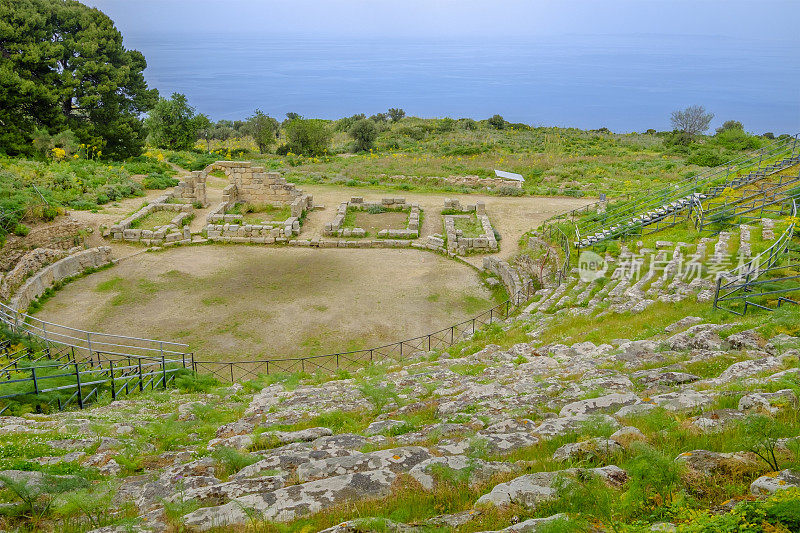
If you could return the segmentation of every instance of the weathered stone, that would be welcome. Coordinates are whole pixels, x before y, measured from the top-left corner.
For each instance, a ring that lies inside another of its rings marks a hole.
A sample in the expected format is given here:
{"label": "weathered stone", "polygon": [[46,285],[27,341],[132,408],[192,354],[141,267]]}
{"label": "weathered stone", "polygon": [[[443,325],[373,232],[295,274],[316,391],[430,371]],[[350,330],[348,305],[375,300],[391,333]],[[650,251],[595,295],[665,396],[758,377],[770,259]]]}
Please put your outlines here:
{"label": "weathered stone", "polygon": [[698,324],[688,329],[669,338],[666,342],[672,350],[685,351],[691,349],[720,350],[724,343],[716,332],[729,326],[725,325],[706,324]]}
{"label": "weathered stone", "polygon": [[755,410],[775,414],[782,408],[791,407],[797,408],[798,404],[798,398],[792,389],[783,389],[773,393],[754,393],[748,394],[742,397],[739,402],[738,407],[739,411],[748,411]]}
{"label": "weathered stone", "polygon": [[735,363],[726,369],[719,377],[707,380],[705,381],[711,384],[718,385],[727,384],[740,379],[758,374],[777,370],[783,366],[781,359],[777,357],[764,357],[764,358],[742,361]]}
{"label": "weathered stone", "polygon": [[641,401],[635,394],[629,393],[613,393],[601,397],[578,401],[567,404],[560,411],[559,416],[563,417],[570,416],[617,410],[621,407],[635,404]]}
{"label": "weathered stone", "polygon": [[298,479],[304,482],[334,476],[378,470],[386,470],[396,473],[407,472],[416,465],[432,457],[429,451],[421,447],[404,447],[341,457],[335,457],[313,461],[299,465],[296,472]]}
{"label": "weathered stone", "polygon": [[529,519],[507,527],[501,530],[489,531],[481,532],[484,533],[536,533],[552,522],[567,519],[567,515],[560,513],[549,517]]}
{"label": "weathered stone", "polygon": [[507,482],[496,485],[489,493],[482,496],[477,500],[476,505],[491,505],[502,506],[514,503],[533,509],[540,503],[554,498],[556,494],[556,480],[560,478],[567,479],[581,472],[598,476],[606,482],[616,486],[622,485],[627,479],[626,473],[617,467],[612,465],[602,467],[582,470],[578,469],[570,469],[552,472],[541,472],[524,475]]}
{"label": "weathered stone", "polygon": [[316,427],[290,432],[277,431],[265,434],[273,438],[278,442],[282,444],[286,444],[296,442],[306,442],[313,441],[319,438],[333,435],[333,433],[330,429],[322,427]]}
{"label": "weathered stone", "polygon": [[634,442],[641,441],[646,441],[646,436],[637,428],[630,426],[625,426],[613,433],[609,438],[624,447],[626,447]]}
{"label": "weathered stone", "polygon": [[248,494],[270,492],[283,487],[285,480],[285,476],[264,476],[256,478],[245,478],[227,482],[196,487],[176,493],[169,499],[173,501],[177,499],[187,500],[196,499],[207,503],[212,502],[218,505],[234,498]]}
{"label": "weathered stone", "polygon": [[364,431],[365,435],[371,436],[383,433],[390,430],[396,427],[401,426],[405,423],[399,420],[388,419],[386,420],[376,421],[371,423]]}
{"label": "weathered stone", "polygon": [[741,411],[733,409],[718,409],[708,412],[704,412],[703,415],[692,420],[692,425],[704,432],[715,432],[723,430],[733,422],[744,418],[744,415]]}
{"label": "weathered stone", "polygon": [[389,495],[391,486],[397,475],[389,470],[378,470],[337,476],[282,488],[271,492],[241,496],[222,506],[203,508],[188,514],[184,518],[185,524],[203,531],[220,526],[236,526],[250,523],[250,512],[261,519],[270,520],[289,521],[301,516],[321,511],[341,503],[355,499],[381,498]]}
{"label": "weathered stone", "polygon": [[735,349],[749,349],[756,350],[763,349],[766,344],[766,340],[753,329],[751,329],[730,335],[727,340],[731,347]]}
{"label": "weathered stone", "polygon": [[558,448],[554,453],[552,457],[555,461],[582,460],[587,460],[608,457],[623,450],[622,446],[612,439],[606,439],[598,437],[589,440],[572,443],[567,444]]}
{"label": "weathered stone", "polygon": [[652,403],[669,411],[684,411],[707,407],[713,403],[713,398],[707,395],[697,391],[687,389],[683,391],[658,395],[654,396],[650,399]]}
{"label": "weathered stone", "polygon": [[704,450],[694,450],[689,452],[685,452],[679,455],[675,460],[678,463],[685,464],[688,468],[706,475],[726,474],[746,472],[753,472],[760,468],[757,457],[752,454],[747,452],[725,453],[715,452]]}
{"label": "weathered stone", "polygon": [[619,424],[613,417],[603,414],[595,415],[580,415],[565,417],[552,418],[544,421],[532,431],[537,434],[546,439],[558,436],[562,436],[574,431],[578,431],[588,424],[586,423],[597,422],[611,425],[618,428]]}
{"label": "weathered stone", "polygon": [[751,493],[755,495],[763,495],[772,494],[778,491],[793,487],[800,487],[800,472],[787,469],[776,473],[768,474],[758,478],[750,486]]}
{"label": "weathered stone", "polygon": [[502,473],[509,473],[514,470],[514,466],[500,462],[488,462],[477,459],[473,459],[463,455],[455,455],[443,457],[434,457],[426,460],[414,466],[408,473],[427,490],[433,490],[438,480],[438,476],[458,477],[467,474],[467,482],[471,485],[489,480],[492,476]]}

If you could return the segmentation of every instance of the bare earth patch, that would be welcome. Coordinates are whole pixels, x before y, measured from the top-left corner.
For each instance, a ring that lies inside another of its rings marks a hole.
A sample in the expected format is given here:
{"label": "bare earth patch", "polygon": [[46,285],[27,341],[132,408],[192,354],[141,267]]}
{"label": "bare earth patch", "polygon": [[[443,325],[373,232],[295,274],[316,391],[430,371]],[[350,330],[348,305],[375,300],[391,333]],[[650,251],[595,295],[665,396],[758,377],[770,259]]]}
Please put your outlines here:
{"label": "bare earth patch", "polygon": [[405,229],[408,218],[408,214],[404,212],[389,212],[374,214],[362,211],[355,212],[354,227],[359,227],[365,229],[370,235],[374,235],[383,229]]}
{"label": "bare earth patch", "polygon": [[471,316],[493,305],[491,296],[472,269],[434,254],[412,250],[360,249],[313,250],[228,245],[179,248],[130,257],[114,267],[71,282],[46,303],[37,316],[41,319],[83,329],[185,342],[204,359],[230,359],[275,358],[324,353],[374,346],[430,332]]}

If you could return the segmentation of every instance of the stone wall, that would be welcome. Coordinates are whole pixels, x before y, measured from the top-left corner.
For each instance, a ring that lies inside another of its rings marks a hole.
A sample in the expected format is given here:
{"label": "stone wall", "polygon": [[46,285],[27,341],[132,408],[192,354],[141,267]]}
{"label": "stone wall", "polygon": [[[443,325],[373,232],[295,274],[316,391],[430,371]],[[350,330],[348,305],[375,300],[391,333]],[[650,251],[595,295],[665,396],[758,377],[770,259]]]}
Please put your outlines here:
{"label": "stone wall", "polygon": [[57,261],[39,271],[25,282],[10,300],[9,306],[16,310],[22,311],[27,309],[32,301],[40,296],[48,288],[59,281],[83,273],[86,269],[100,267],[111,263],[111,247],[98,247],[81,251]]}
{"label": "stone wall", "polygon": [[[262,167],[254,167],[248,162],[217,161],[198,174],[204,183],[209,173],[215,170],[223,170],[231,183],[223,190],[222,202],[215,207],[208,216],[205,231],[208,239],[223,242],[254,243],[267,244],[284,242],[300,233],[302,218],[306,211],[313,208],[313,196],[304,193],[293,184],[289,183],[276,172],[265,172]],[[225,213],[239,203],[248,203],[256,205],[289,206],[291,210],[291,216],[283,221],[269,221],[262,224],[244,224],[242,214]]]}
{"label": "stone wall", "polygon": [[379,202],[365,202],[363,197],[353,197],[347,202],[341,203],[337,209],[337,213],[333,220],[324,226],[323,235],[330,236],[362,238],[366,236],[366,230],[362,228],[344,228],[343,225],[348,209],[366,211],[375,208],[382,208],[392,211],[409,211],[409,217],[407,227],[403,229],[383,229],[378,232],[378,239],[415,239],[419,237],[421,212],[419,204],[407,204],[404,198],[384,198]]}
{"label": "stone wall", "polygon": [[[47,265],[69,254],[69,252],[57,249],[45,248],[38,248],[26,253],[17,263],[15,267],[4,276],[0,272],[0,300],[7,300],[24,282],[30,275],[38,271]],[[76,252],[79,249],[73,249],[72,253]]]}
{"label": "stone wall", "polygon": [[206,176],[200,171],[195,171],[188,176],[183,178],[173,190],[173,196],[189,203],[197,203],[205,207],[207,205],[206,180]]}
{"label": "stone wall", "polygon": [[[443,214],[445,237],[435,235],[429,239],[429,243],[441,246],[446,246],[449,252],[463,255],[467,253],[487,253],[497,251],[498,245],[494,229],[486,212],[484,202],[477,202],[473,205],[462,206],[458,200],[445,199],[445,210],[458,212],[455,214]],[[471,218],[474,215],[481,224],[483,233],[477,237],[463,237],[461,230],[456,229],[455,221],[459,218]]]}
{"label": "stone wall", "polygon": [[518,293],[524,290],[531,281],[529,277],[522,273],[505,261],[492,257],[485,257],[483,260],[483,270],[495,275],[501,279],[508,292],[510,297],[514,297]]}
{"label": "stone wall", "polygon": [[208,174],[215,170],[223,170],[231,183],[223,193],[223,200],[230,201],[257,204],[284,205],[291,205],[296,198],[303,196],[303,192],[293,184],[289,183],[277,172],[266,172],[263,167],[253,167],[251,162],[217,161],[198,173],[198,179],[205,185]]}
{"label": "stone wall", "polygon": [[[171,192],[161,196],[135,213],[110,228],[109,233],[113,240],[124,240],[130,242],[139,242],[149,245],[164,245],[191,242],[191,235],[188,227],[183,227],[183,220],[190,216],[193,208],[191,204],[183,204],[167,203],[169,199],[173,197]],[[172,211],[177,213],[168,224],[158,227],[153,230],[145,230],[132,227],[136,221],[144,218],[157,211]]]}

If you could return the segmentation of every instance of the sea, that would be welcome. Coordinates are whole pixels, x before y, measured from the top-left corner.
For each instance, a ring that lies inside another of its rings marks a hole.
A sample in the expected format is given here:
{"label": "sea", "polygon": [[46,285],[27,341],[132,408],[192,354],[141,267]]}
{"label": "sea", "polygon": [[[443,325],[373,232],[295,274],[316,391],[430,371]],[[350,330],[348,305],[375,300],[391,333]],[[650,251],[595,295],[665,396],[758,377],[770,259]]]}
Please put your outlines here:
{"label": "sea", "polygon": [[164,95],[185,93],[194,107],[214,119],[243,119],[258,109],[281,120],[288,111],[311,117],[331,119],[361,113],[372,115],[396,106],[415,116],[483,119],[500,113],[506,120],[540,126],[559,126],[592,129],[604,127],[616,132],[670,129],[670,112],[697,103],[716,115],[712,127],[726,120],[739,120],[749,132],[796,133],[800,128],[800,37],[795,42],[694,35],[583,35],[506,39],[494,33],[453,40],[295,38],[257,34],[212,34],[199,32],[185,35],[150,33],[126,34],[126,45],[144,52],[147,62],[146,79]]}

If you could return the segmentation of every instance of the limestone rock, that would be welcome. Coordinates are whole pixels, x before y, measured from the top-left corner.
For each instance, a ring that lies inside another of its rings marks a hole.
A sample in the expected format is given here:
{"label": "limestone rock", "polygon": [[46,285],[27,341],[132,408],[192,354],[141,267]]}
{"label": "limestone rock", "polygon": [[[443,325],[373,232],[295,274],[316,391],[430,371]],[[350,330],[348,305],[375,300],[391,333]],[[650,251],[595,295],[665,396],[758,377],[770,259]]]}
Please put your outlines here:
{"label": "limestone rock", "polygon": [[567,416],[582,415],[599,412],[616,410],[622,407],[639,403],[640,399],[635,394],[629,393],[613,393],[601,397],[578,401],[567,404],[560,411],[559,416],[563,417]]}
{"label": "limestone rock", "polygon": [[739,411],[761,411],[773,414],[777,413],[781,408],[792,407],[797,408],[798,404],[798,398],[792,389],[783,389],[773,393],[754,393],[748,394],[742,397],[739,402],[738,407]]}
{"label": "limestone rock", "polygon": [[384,470],[396,473],[407,472],[420,463],[432,457],[426,449],[421,447],[403,447],[398,448],[325,459],[313,461],[299,465],[296,472],[298,479],[302,482],[325,478],[333,476],[380,470]]}
{"label": "limestone rock", "polygon": [[511,473],[514,469],[511,465],[500,462],[488,462],[467,457],[463,455],[455,455],[443,457],[434,457],[417,464],[408,473],[427,490],[433,490],[437,481],[437,475],[441,474],[458,476],[467,475],[467,481],[470,485],[488,480],[493,476],[500,473]]}
{"label": "limestone rock", "polygon": [[[539,503],[552,499],[556,494],[556,480],[560,478],[568,478],[574,476],[581,470],[577,469],[568,469],[554,472],[541,472],[520,476],[508,482],[496,485],[490,492],[480,497],[476,502],[476,506],[487,505],[503,506],[513,504],[519,504],[531,509],[535,509]],[[598,476],[609,484],[619,486],[627,480],[627,474],[619,468],[612,465],[602,467],[582,470],[584,472]]]}
{"label": "limestone rock", "polygon": [[646,441],[646,437],[638,428],[631,426],[625,426],[613,433],[609,438],[621,446],[626,447],[633,442],[640,441]]}
{"label": "limestone rock", "polygon": [[598,437],[589,440],[566,444],[558,448],[554,453],[552,457],[554,461],[585,460],[609,457],[623,450],[622,446],[612,439],[607,439]]}
{"label": "limestone rock", "polygon": [[505,528],[501,530],[482,532],[485,533],[535,533],[551,522],[558,520],[566,519],[568,517],[564,514],[560,513],[549,517],[534,519],[529,519]]}
{"label": "limestone rock", "polygon": [[790,470],[786,469],[776,474],[774,473],[759,477],[750,486],[751,493],[755,495],[763,495],[772,494],[777,491],[786,489],[792,487],[800,487],[800,472]]}
{"label": "limestone rock", "polygon": [[766,340],[758,334],[756,330],[752,329],[730,335],[727,340],[731,347],[735,349],[749,349],[756,350],[763,349],[766,344]]}
{"label": "limestone rock", "polygon": [[652,403],[669,411],[686,411],[709,406],[714,401],[711,397],[703,393],[688,389],[683,391],[658,395],[651,397]]}
{"label": "limestone rock", "polygon": [[532,431],[546,439],[558,436],[562,436],[573,431],[578,431],[588,423],[596,421],[602,423],[611,425],[618,428],[619,424],[613,417],[603,414],[597,415],[579,415],[573,416],[552,418],[544,421]]}
{"label": "limestone rock", "polygon": [[758,459],[755,455],[748,452],[722,453],[703,450],[694,450],[689,452],[685,452],[679,455],[675,460],[677,463],[685,464],[688,468],[706,475],[712,475],[747,471],[751,472],[757,470],[760,466]]}
{"label": "limestone rock", "polygon": [[266,520],[290,521],[298,517],[321,511],[341,503],[355,499],[383,498],[389,495],[391,486],[397,475],[388,470],[372,471],[342,475],[286,487],[270,492],[248,495],[237,498],[224,505],[199,509],[186,515],[184,519],[185,524],[202,531],[221,526],[239,526],[251,523],[248,511]]}
{"label": "limestone rock", "polygon": [[719,377],[707,380],[707,383],[715,385],[724,385],[743,378],[766,372],[774,371],[780,369],[783,365],[781,359],[777,357],[765,357],[758,359],[742,361],[733,364],[724,371]]}

